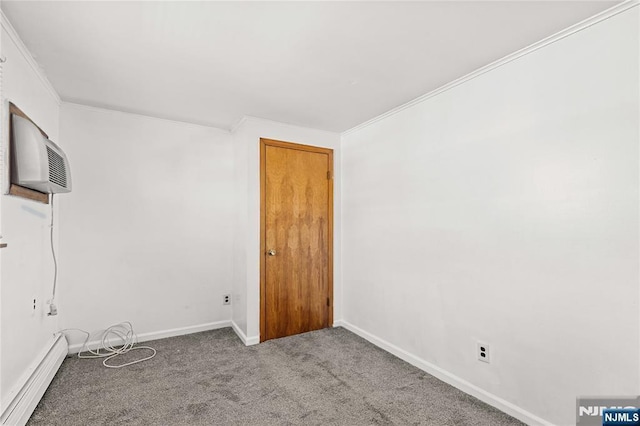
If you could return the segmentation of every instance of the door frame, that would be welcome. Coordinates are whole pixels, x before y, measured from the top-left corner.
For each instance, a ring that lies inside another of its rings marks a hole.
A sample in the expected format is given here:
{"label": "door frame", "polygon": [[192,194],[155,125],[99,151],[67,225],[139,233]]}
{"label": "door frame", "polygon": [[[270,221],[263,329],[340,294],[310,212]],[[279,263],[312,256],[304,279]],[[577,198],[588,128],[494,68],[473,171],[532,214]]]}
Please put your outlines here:
{"label": "door frame", "polygon": [[328,252],[328,293],[329,303],[328,326],[331,327],[333,323],[333,307],[334,303],[333,290],[333,223],[334,209],[333,202],[334,192],[333,149],[300,144],[264,138],[260,138],[260,342],[264,342],[266,338],[266,147],[269,146],[326,154],[328,155],[329,170],[328,183],[329,187],[328,192],[328,242],[327,246]]}

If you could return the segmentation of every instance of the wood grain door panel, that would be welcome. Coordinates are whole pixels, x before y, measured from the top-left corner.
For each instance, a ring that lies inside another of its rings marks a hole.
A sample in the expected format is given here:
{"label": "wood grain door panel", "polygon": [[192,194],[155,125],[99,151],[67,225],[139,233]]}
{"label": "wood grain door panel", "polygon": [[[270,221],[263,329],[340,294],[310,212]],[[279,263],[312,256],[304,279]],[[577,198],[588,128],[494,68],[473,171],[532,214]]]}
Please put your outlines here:
{"label": "wood grain door panel", "polygon": [[[332,153],[324,148],[314,152],[310,147],[299,149],[299,145],[262,140],[263,180],[262,208],[263,218],[262,240],[263,252],[262,267],[263,275],[261,341],[330,327],[332,303],[331,262],[332,205]],[[268,255],[270,250],[275,251],[275,255]]]}

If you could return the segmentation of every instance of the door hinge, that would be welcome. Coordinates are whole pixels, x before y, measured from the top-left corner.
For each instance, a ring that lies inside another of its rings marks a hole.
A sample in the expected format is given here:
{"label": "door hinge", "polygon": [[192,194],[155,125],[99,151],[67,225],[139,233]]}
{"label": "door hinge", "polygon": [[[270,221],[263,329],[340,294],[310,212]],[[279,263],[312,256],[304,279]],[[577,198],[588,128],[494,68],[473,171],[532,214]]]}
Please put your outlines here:
{"label": "door hinge", "polygon": [[331,171],[327,171],[327,178],[329,181],[332,177],[331,176]]}
{"label": "door hinge", "polygon": [[327,297],[327,306],[330,307],[330,299],[331,298]]}

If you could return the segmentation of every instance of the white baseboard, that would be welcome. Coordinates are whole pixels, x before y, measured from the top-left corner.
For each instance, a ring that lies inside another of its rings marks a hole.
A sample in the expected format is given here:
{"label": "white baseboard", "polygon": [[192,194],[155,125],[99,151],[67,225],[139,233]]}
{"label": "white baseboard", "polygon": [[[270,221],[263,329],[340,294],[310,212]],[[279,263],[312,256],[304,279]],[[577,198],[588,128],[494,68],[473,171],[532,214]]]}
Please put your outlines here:
{"label": "white baseboard", "polygon": [[0,424],[4,425],[19,426],[24,426],[27,422],[55,375],[67,354],[68,348],[67,342],[63,334],[57,334],[51,343],[45,351],[43,357],[39,357],[30,369],[31,373],[4,410],[0,419]]}
{"label": "white baseboard", "polygon": [[470,383],[461,378],[382,339],[344,320],[339,320],[334,322],[334,327],[342,327],[367,340],[373,344],[420,369],[478,399],[500,410],[529,425],[553,426],[553,424],[517,406]]}
{"label": "white baseboard", "polygon": [[[137,341],[142,342],[178,336],[217,329],[229,327],[231,326],[231,321],[229,320],[215,322],[202,324],[152,332],[142,333],[137,335]],[[74,354],[79,352],[83,348],[83,343],[77,343],[69,346],[69,354]],[[101,346],[101,342],[98,340],[88,342],[87,346],[89,349],[96,350]]]}
{"label": "white baseboard", "polygon": [[259,336],[257,336],[247,337],[237,324],[233,321],[231,321],[231,325],[234,332],[235,332],[245,345],[245,346],[249,346],[254,345],[260,343],[260,339]]}

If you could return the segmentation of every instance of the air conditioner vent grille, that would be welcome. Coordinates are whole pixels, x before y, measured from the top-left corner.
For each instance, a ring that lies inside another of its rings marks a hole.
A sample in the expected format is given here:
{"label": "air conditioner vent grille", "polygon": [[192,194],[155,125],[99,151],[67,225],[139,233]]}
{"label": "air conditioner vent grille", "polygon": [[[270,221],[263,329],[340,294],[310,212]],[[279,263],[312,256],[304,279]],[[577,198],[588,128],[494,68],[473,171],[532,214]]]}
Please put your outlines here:
{"label": "air conditioner vent grille", "polygon": [[49,170],[49,178],[50,182],[54,183],[62,187],[67,188],[67,181],[66,170],[63,157],[56,152],[48,146],[46,146],[48,158]]}

